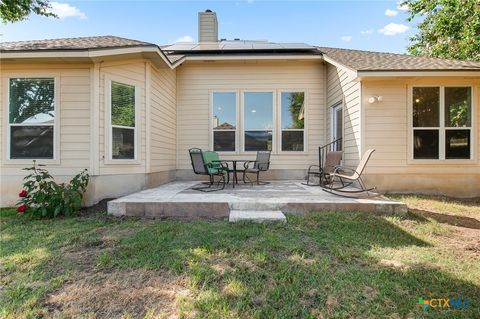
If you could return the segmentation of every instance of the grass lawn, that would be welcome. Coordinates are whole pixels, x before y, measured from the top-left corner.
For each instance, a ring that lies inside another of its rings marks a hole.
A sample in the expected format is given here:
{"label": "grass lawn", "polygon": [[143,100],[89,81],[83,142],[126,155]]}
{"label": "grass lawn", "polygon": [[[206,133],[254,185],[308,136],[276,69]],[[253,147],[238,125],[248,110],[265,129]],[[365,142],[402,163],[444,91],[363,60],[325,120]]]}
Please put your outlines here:
{"label": "grass lawn", "polygon": [[[93,318],[169,318],[173,317],[228,318],[413,318],[478,318],[480,310],[480,206],[478,202],[466,202],[427,197],[401,196],[415,211],[406,218],[391,217],[358,213],[320,213],[303,216],[288,216],[288,224],[256,224],[246,223],[230,224],[224,221],[203,221],[187,222],[168,220],[156,221],[112,218],[103,213],[87,216],[55,220],[27,220],[17,215],[13,209],[1,210],[0,318],[70,317]],[[419,298],[469,298],[471,305],[466,309],[420,309],[416,304]]]}

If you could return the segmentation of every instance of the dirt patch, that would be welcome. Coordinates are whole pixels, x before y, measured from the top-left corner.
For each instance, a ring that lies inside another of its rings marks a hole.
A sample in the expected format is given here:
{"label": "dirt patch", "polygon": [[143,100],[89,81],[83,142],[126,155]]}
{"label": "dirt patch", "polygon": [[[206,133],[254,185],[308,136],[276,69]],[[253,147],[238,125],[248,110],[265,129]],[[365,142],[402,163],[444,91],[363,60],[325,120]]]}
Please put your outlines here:
{"label": "dirt patch", "polygon": [[368,286],[367,285],[364,289],[363,294],[366,300],[370,301],[376,298],[378,294],[378,290],[372,287]]}
{"label": "dirt patch", "polygon": [[48,296],[43,304],[48,310],[48,316],[55,318],[75,317],[80,315],[87,318],[118,318],[122,317],[139,318],[177,318],[179,300],[190,297],[190,291],[185,288],[185,279],[165,272],[145,270],[137,270],[106,270],[94,272],[79,272],[59,289]]}
{"label": "dirt patch", "polygon": [[339,302],[337,298],[333,296],[329,295],[327,298],[326,304],[325,305],[329,312],[330,310],[330,312],[339,305]]}
{"label": "dirt patch", "polygon": [[[451,248],[455,254],[464,255],[470,255],[476,258],[480,255],[480,220],[477,218],[470,217],[437,212],[431,209],[427,210],[413,208],[409,208],[410,212],[416,217],[421,218],[430,218],[440,223],[449,225],[453,231],[445,237],[449,239],[442,241],[442,246]],[[472,201],[472,203],[477,203],[478,199]]]}
{"label": "dirt patch", "polygon": [[110,201],[114,199],[115,198],[107,198],[109,199],[104,199],[102,200],[98,203],[92,206],[88,207],[83,207],[78,211],[78,215],[81,216],[86,216],[95,215],[99,213],[103,213],[107,212],[107,205],[108,201]]}
{"label": "dirt patch", "polygon": [[449,236],[449,240],[443,242],[443,246],[449,247],[453,250],[455,254],[466,255],[470,255],[475,258],[480,257],[480,230],[460,227],[454,227],[454,232],[452,236]]}
{"label": "dirt patch", "polygon": [[54,318],[73,318],[81,316],[83,318],[178,318],[182,307],[182,303],[192,298],[185,278],[162,270],[152,270],[138,269],[128,270],[113,268],[98,268],[99,257],[104,254],[114,254],[119,240],[123,236],[130,236],[135,232],[130,229],[116,229],[114,236],[106,229],[101,227],[96,230],[100,236],[74,249],[65,250],[63,254],[65,261],[74,265],[75,272],[61,287],[47,295],[43,302],[45,317]]}
{"label": "dirt patch", "polygon": [[378,263],[380,266],[394,268],[402,270],[406,270],[410,269],[410,266],[402,262],[397,260],[393,260],[381,259]]}

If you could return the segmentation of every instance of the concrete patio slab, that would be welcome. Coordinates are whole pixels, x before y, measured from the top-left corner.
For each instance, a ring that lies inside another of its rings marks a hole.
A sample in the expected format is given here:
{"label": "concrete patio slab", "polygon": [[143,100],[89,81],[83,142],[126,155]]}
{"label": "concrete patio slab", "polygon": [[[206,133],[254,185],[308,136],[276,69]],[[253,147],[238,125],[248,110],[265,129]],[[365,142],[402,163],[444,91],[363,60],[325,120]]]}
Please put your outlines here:
{"label": "concrete patio slab", "polygon": [[191,188],[198,185],[199,181],[175,181],[158,187],[141,191],[108,202],[108,213],[117,216],[135,216],[153,218],[162,218],[171,217],[192,219],[193,218],[219,218],[228,217],[231,210],[254,211],[273,211],[277,210],[286,213],[300,214],[317,211],[356,211],[404,215],[407,211],[406,205],[400,202],[391,200],[382,196],[371,198],[347,198],[338,196],[325,192],[321,188],[302,185],[301,181],[275,181],[267,185],[249,185],[239,184],[234,190],[229,184],[224,190],[206,193],[194,190]]}
{"label": "concrete patio slab", "polygon": [[230,211],[229,220],[231,222],[248,221],[261,222],[286,222],[286,216],[280,211],[250,211],[232,210]]}

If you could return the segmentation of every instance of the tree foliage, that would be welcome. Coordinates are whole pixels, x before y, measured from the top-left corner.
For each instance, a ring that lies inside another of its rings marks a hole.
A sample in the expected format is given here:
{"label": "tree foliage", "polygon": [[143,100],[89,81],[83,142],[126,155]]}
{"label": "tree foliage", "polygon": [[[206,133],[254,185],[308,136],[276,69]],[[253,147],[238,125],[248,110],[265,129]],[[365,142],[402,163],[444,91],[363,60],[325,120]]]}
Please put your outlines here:
{"label": "tree foliage", "polygon": [[406,0],[401,4],[408,6],[410,15],[408,20],[411,21],[418,17],[423,20],[418,25],[419,32],[410,39],[412,43],[408,48],[409,54],[418,55],[465,60],[480,61],[480,0]]}
{"label": "tree foliage", "polygon": [[10,119],[10,123],[22,123],[35,116],[42,114],[46,115],[46,118],[50,117],[54,119],[54,80],[52,79],[41,78],[35,79],[19,79],[10,79],[10,109],[9,113]]}
{"label": "tree foliage", "polygon": [[130,127],[135,127],[135,88],[132,86],[114,82],[112,83],[111,94],[112,103],[111,110],[112,124],[115,125]]}
{"label": "tree foliage", "polygon": [[49,0],[2,0],[0,3],[0,18],[4,23],[11,22],[16,22],[24,20],[32,13],[43,16],[50,17],[57,17],[55,14],[49,11],[51,7]]}
{"label": "tree foliage", "polygon": [[291,116],[292,124],[292,129],[303,129],[304,127],[304,123],[303,116],[300,116],[300,114],[303,110],[302,109],[304,102],[304,93],[302,92],[293,92],[288,98],[290,103],[289,107],[289,111]]}

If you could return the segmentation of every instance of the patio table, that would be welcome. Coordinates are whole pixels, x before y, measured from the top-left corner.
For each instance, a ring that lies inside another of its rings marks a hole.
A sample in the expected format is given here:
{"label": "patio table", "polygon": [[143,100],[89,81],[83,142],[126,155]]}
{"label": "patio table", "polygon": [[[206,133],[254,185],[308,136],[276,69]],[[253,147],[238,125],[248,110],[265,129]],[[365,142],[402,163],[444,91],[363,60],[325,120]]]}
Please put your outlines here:
{"label": "patio table", "polygon": [[[238,184],[237,171],[237,163],[239,162],[243,163],[248,162],[253,160],[249,159],[250,160],[242,159],[233,159],[231,160],[224,160],[214,161],[217,162],[223,162],[232,163],[232,165],[233,169],[231,171],[229,168],[228,172],[232,172],[233,174],[233,178],[232,187],[235,188],[235,185]],[[239,170],[242,171],[244,170]]]}

